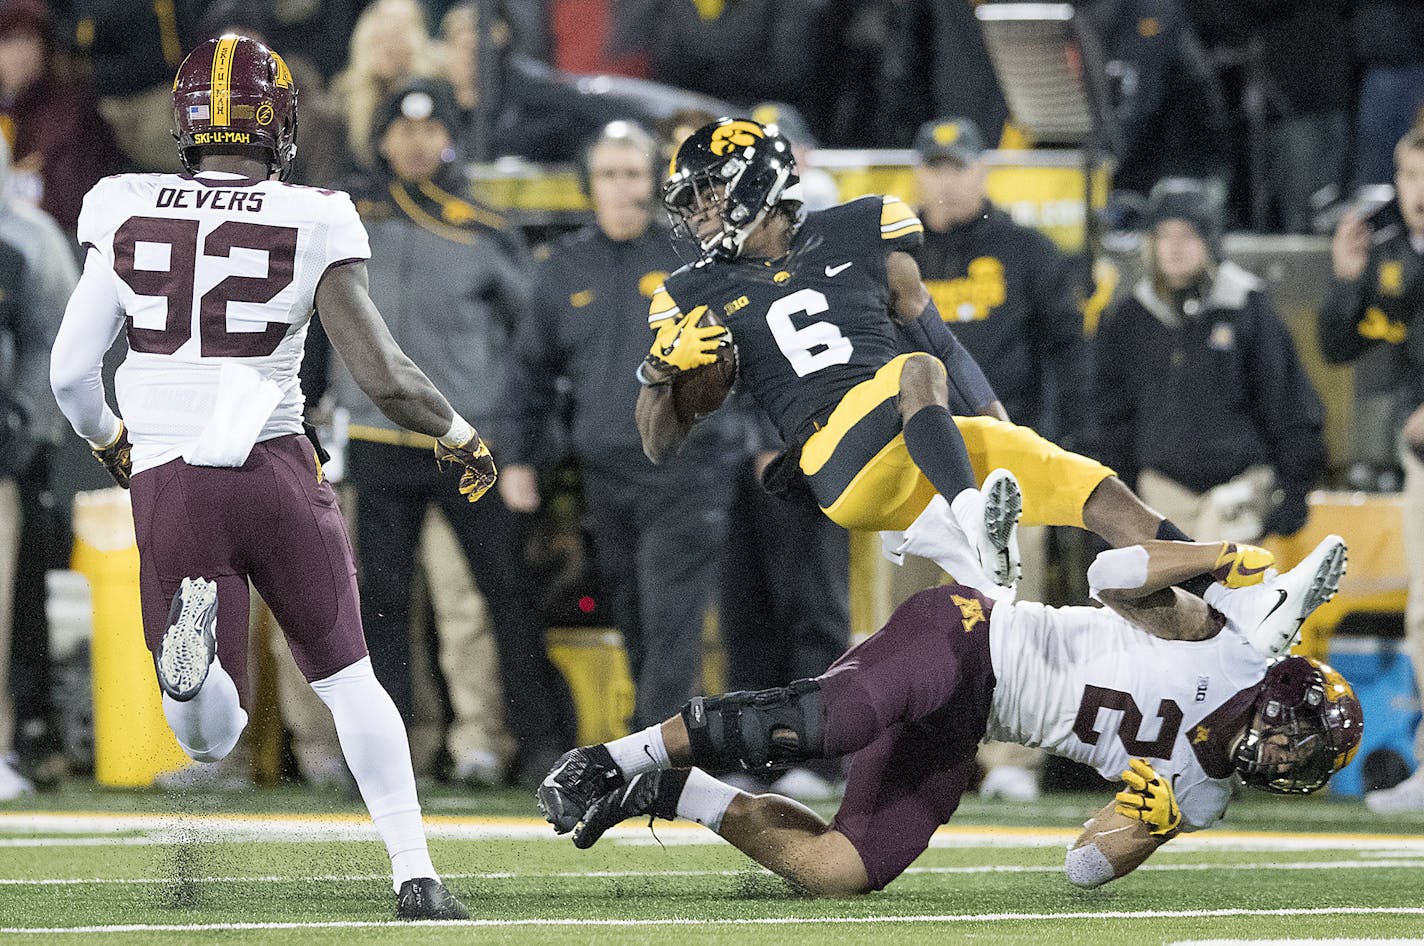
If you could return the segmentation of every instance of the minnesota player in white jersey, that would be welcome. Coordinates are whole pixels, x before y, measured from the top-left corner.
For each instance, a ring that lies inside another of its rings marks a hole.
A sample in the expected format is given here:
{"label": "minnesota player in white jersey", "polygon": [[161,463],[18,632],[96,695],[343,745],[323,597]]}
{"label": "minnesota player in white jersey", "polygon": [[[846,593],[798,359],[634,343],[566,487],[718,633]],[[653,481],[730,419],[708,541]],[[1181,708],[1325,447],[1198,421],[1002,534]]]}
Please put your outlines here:
{"label": "minnesota player in white jersey", "polygon": [[[174,86],[175,135],[187,174],[132,174],[103,179],[86,196],[78,225],[86,263],[52,350],[51,382],[60,407],[120,486],[131,487],[145,639],[154,656],[164,713],[180,745],[197,762],[217,762],[233,748],[248,720],[247,636],[249,580],[269,605],[288,638],[295,661],[333,715],[345,758],[390,855],[399,918],[463,919],[469,912],[441,883],[429,858],[403,721],[371,669],[361,623],[354,559],[334,493],[322,474],[317,444],[304,436],[298,372],[312,307],[319,307],[328,336],[360,386],[394,423],[438,439],[436,457],[461,469],[459,488],[473,502],[495,482],[495,466],[478,435],[395,344],[366,292],[367,235],[346,194],[284,183],[296,150],[297,89],[282,57],[252,39],[228,35],[197,46],[180,67]],[[119,418],[107,403],[100,378],[103,356],[122,329],[129,348],[116,380]]]}
{"label": "minnesota player in white jersey", "polygon": [[[1273,585],[1282,595],[1269,613],[1224,615],[1174,584],[1214,570],[1222,543],[1150,542],[1102,553],[1089,570],[1090,583],[1107,608],[1057,608],[993,599],[979,589],[951,584],[912,596],[880,631],[842,656],[824,675],[779,689],[693,699],[679,715],[630,737],[568,752],[540,789],[540,805],[559,833],[572,830],[575,846],[590,847],[611,826],[632,815],[687,818],[705,824],[758,862],[810,893],[844,895],[884,888],[924,851],[935,829],[953,814],[975,771],[975,749],[983,737],[1042,747],[1126,782],[1126,787],[1092,819],[1065,858],[1067,878],[1088,888],[1125,875],[1178,833],[1210,827],[1226,810],[1233,775],[1274,793],[1303,794],[1317,790],[1355,754],[1362,733],[1362,712],[1350,686],[1330,667],[1304,657],[1268,657],[1252,646],[1240,623],[1281,624],[1287,644],[1309,612],[1334,594],[1345,565],[1345,543],[1333,536]],[[759,770],[804,759],[852,756],[845,798],[831,824],[786,797],[744,794],[702,771]],[[989,593],[996,589],[988,575],[960,570]]]}

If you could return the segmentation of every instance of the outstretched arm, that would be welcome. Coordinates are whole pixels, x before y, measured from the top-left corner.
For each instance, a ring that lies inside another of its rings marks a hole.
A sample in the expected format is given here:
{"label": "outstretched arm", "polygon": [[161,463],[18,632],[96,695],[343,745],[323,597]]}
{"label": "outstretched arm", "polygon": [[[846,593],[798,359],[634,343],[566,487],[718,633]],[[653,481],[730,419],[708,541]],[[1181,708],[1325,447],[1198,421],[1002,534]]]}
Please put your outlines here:
{"label": "outstretched arm", "polygon": [[1065,871],[1070,882],[1081,887],[1096,887],[1126,874],[1137,868],[1158,848],[1181,832],[1182,816],[1172,783],[1158,774],[1145,759],[1131,759],[1129,768],[1122,772],[1123,790],[1089,822],[1065,857]]}
{"label": "outstretched arm", "polygon": [[1100,553],[1087,572],[1092,594],[1123,617],[1156,636],[1170,640],[1206,640],[1218,634],[1222,624],[1202,599],[1173,585],[1207,573],[1218,579],[1246,585],[1272,563],[1269,554],[1250,546],[1239,546],[1233,543],[1194,543],[1153,540]]}

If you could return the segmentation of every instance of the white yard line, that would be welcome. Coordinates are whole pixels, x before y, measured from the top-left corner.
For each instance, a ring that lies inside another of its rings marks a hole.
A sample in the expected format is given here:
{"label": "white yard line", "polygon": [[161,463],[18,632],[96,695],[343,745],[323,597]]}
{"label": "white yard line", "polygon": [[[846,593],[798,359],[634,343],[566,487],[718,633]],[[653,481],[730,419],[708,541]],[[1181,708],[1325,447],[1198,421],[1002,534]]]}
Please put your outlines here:
{"label": "white yard line", "polygon": [[1225,909],[1169,911],[1114,911],[1063,913],[1004,913],[847,917],[774,917],[711,919],[674,918],[656,919],[603,919],[581,918],[529,919],[480,919],[460,921],[356,921],[182,924],[144,924],[32,928],[16,927],[0,928],[0,934],[22,935],[99,934],[103,935],[133,932],[221,932],[228,931],[439,927],[699,927],[784,925],[933,924],[1115,919],[1130,920],[1254,917],[1304,917],[1386,915],[1401,916],[1424,916],[1424,907],[1339,907],[1295,909]]}
{"label": "white yard line", "polygon": [[[735,877],[750,873],[772,874],[750,863],[742,869],[706,870],[657,870],[441,873],[445,880],[583,879]],[[1424,869],[1424,861],[1416,859],[1387,860],[1386,859],[1259,863],[1151,863],[1138,868],[1138,872],[1176,872],[1261,870],[1310,871],[1338,869],[1382,869],[1393,868]],[[388,881],[389,874],[362,874],[208,876],[181,879],[186,883],[215,884],[267,884],[329,882],[343,883]],[[110,885],[171,885],[178,881],[175,877],[92,878],[0,878],[0,887]],[[970,866],[930,866],[910,867],[904,873],[908,875],[1042,874],[1057,874],[1063,869],[1057,865],[974,865]]]}

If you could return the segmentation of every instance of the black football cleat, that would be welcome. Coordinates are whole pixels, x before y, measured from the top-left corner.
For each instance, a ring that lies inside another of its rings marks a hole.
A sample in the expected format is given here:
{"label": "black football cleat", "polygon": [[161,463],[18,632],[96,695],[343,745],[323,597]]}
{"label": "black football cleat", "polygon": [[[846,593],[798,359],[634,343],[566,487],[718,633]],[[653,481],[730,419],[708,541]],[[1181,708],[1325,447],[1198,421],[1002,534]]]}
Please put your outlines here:
{"label": "black football cleat", "polygon": [[604,745],[594,745],[573,749],[563,754],[535,791],[540,809],[547,821],[553,825],[558,834],[568,833],[579,823],[594,800],[625,784],[625,779]]}
{"label": "black football cleat", "polygon": [[662,784],[666,776],[681,777],[681,782],[676,787],[677,794],[681,794],[681,786],[686,780],[686,771],[656,771],[635,776],[628,784],[598,798],[591,804],[573,833],[573,842],[576,848],[585,849],[592,847],[607,830],[628,819],[645,815],[673,820],[676,816],[674,798],[671,804],[660,804]]}
{"label": "black football cleat", "polygon": [[465,920],[471,917],[465,905],[449,891],[441,881],[433,878],[415,878],[403,882],[397,895],[396,917],[403,920]]}

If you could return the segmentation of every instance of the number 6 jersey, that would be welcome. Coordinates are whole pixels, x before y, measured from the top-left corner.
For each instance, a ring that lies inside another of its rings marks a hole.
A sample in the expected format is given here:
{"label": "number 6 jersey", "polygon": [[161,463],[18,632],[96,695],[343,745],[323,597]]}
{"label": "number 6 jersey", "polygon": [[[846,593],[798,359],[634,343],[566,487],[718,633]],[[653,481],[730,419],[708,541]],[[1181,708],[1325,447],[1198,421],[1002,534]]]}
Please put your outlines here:
{"label": "number 6 jersey", "polygon": [[[232,393],[230,386],[237,375],[262,382],[276,405],[265,418],[250,418],[258,441],[301,431],[303,399],[297,377],[317,285],[329,267],[370,258],[367,234],[347,194],[205,170],[198,175],[128,174],[101,179],[85,197],[77,234],[87,251],[86,272],[98,266],[112,285],[118,312],[68,312],[111,340],[122,317],[130,350],[115,378],[118,403],[132,442],[135,474],[184,455]],[[235,372],[224,365],[242,365],[258,373]],[[75,337],[73,326],[60,337]]]}
{"label": "number 6 jersey", "polygon": [[700,263],[678,269],[653,295],[648,320],[655,330],[665,321],[705,305],[726,323],[738,348],[740,382],[766,412],[789,444],[816,422],[823,422],[849,389],[870,377],[899,353],[897,332],[888,313],[891,299],[885,256],[895,250],[909,251],[921,243],[924,227],[908,206],[894,196],[868,196],[822,211],[807,213],[794,235],[788,255],[780,260],[741,259]]}
{"label": "number 6 jersey", "polygon": [[1153,636],[1108,609],[1083,607],[1055,608],[1029,602],[996,605],[990,622],[990,648],[996,681],[987,738],[1037,747],[1088,765],[1115,781],[1133,758],[1145,758],[1173,784],[1187,831],[1208,827],[1221,817],[1231,796],[1230,742],[1252,711],[1256,687],[1265,675],[1267,660],[1230,626],[1205,641],[1168,641]]}

